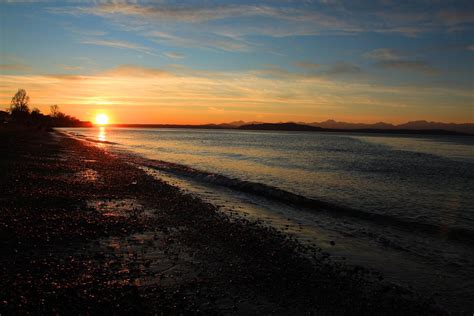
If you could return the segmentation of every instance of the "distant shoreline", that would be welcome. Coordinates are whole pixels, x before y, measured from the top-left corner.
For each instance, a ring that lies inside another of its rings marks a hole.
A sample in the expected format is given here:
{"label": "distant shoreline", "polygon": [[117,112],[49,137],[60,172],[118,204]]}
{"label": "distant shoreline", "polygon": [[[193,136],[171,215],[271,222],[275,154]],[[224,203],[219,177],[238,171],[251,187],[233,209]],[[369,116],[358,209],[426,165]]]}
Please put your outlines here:
{"label": "distant shoreline", "polygon": [[126,128],[167,128],[190,129],[232,130],[244,130],[267,131],[285,131],[324,132],[347,133],[402,134],[435,135],[474,136],[474,134],[440,129],[390,129],[368,128],[356,129],[328,128],[324,128],[308,125],[292,123],[263,123],[261,124],[251,124],[234,127],[225,126],[213,124],[193,125],[169,124],[112,124],[106,125],[111,127]]}

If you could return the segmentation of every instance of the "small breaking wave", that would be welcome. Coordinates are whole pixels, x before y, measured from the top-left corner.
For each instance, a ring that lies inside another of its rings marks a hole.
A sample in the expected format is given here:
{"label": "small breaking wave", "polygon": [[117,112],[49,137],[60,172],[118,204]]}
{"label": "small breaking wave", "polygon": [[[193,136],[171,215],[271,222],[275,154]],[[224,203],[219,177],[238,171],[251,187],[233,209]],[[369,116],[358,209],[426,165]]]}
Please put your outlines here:
{"label": "small breaking wave", "polygon": [[91,142],[105,144],[118,145],[118,143],[109,141],[91,138],[79,133],[71,132],[58,131],[58,133],[81,140],[83,140]]}
{"label": "small breaking wave", "polygon": [[278,188],[264,184],[233,178],[220,174],[195,169],[184,165],[164,161],[139,158],[138,163],[146,167],[166,172],[175,175],[188,177],[198,181],[225,187],[234,190],[254,195],[263,197],[293,206],[302,208],[308,211],[321,212],[335,216],[346,216],[372,222],[383,225],[393,226],[410,231],[416,231],[438,236],[442,238],[459,241],[471,245],[474,237],[474,233],[464,229],[458,228],[448,228],[425,223],[411,221],[394,217],[393,216],[368,212],[323,201],[310,198]]}

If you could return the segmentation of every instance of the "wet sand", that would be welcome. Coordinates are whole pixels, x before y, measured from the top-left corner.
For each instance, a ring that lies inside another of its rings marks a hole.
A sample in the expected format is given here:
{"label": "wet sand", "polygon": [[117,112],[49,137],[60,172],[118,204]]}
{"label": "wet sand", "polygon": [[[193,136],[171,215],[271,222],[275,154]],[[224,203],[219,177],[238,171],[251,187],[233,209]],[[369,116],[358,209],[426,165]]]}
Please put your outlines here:
{"label": "wet sand", "polygon": [[249,220],[228,217],[217,208],[156,179],[137,167],[97,146],[66,137],[54,132],[44,132],[1,126],[0,131],[0,240],[1,246],[0,267],[0,314],[27,313],[171,313],[194,312],[232,314],[291,314],[445,314],[434,302],[415,293],[387,282],[376,272],[335,262],[317,247],[304,246],[291,237]]}

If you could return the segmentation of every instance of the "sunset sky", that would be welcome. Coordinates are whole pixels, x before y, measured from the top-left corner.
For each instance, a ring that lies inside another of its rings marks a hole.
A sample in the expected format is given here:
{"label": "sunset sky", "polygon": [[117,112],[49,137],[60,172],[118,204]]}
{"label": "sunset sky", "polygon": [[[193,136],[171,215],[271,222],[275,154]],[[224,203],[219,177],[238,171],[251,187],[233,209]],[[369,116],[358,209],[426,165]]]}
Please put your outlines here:
{"label": "sunset sky", "polygon": [[277,1],[162,1],[131,3],[117,2],[68,2],[62,5],[52,1],[0,2],[0,103],[2,109],[7,108],[11,98],[18,88],[25,88],[31,97],[31,105],[47,113],[50,105],[57,104],[62,111],[84,120],[92,120],[99,111],[108,114],[112,123],[219,123],[239,120],[275,122],[284,121],[300,121],[311,122],[329,119],[353,122],[370,122],[383,121],[395,123],[421,119],[448,122],[473,122],[474,24],[474,1],[429,1],[362,0]]}

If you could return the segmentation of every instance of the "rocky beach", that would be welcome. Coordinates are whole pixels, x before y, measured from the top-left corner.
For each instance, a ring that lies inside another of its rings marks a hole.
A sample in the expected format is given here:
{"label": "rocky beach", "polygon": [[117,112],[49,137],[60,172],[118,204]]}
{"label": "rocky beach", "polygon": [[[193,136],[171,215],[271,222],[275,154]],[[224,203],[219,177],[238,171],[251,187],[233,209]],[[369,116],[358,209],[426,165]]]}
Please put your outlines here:
{"label": "rocky beach", "polygon": [[426,315],[447,314],[432,300],[405,288],[387,282],[380,273],[334,261],[316,245],[303,245],[290,236],[255,221],[222,213],[218,208],[151,176],[122,157],[109,152],[102,144],[76,140],[55,131],[35,130],[6,124],[0,128],[0,240],[1,246],[0,267],[0,314],[57,314],[140,313],[269,314],[405,314]]}

